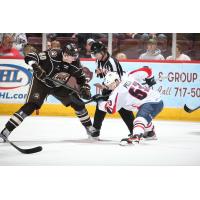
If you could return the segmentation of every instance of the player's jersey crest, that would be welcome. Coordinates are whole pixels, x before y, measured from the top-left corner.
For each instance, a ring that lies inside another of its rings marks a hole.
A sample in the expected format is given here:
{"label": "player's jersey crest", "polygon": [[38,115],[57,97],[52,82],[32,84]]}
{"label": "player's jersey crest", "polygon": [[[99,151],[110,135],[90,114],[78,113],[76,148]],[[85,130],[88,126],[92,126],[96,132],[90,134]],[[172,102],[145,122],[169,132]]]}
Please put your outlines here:
{"label": "player's jersey crest", "polygon": [[50,56],[53,58],[57,57],[58,54],[56,50],[51,50],[50,52]]}

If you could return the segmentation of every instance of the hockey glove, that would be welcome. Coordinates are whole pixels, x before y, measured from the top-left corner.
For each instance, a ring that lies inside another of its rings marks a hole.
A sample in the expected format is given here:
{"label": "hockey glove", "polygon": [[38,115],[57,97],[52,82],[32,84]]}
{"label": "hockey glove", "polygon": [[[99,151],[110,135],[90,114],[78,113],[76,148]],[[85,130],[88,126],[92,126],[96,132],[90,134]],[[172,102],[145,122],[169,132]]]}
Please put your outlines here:
{"label": "hockey glove", "polygon": [[81,98],[88,100],[91,99],[90,86],[87,84],[85,84],[81,86],[80,89],[80,94]]}
{"label": "hockey glove", "polygon": [[105,101],[107,101],[109,97],[109,96],[112,92],[112,90],[104,89],[102,91],[102,95],[105,96],[107,96],[102,99]]}
{"label": "hockey glove", "polygon": [[32,66],[34,73],[35,74],[37,78],[42,79],[44,79],[46,77],[46,73],[40,66],[35,63],[33,64],[32,65]]}
{"label": "hockey glove", "polygon": [[154,78],[154,76],[150,78],[145,78],[146,84],[148,84],[149,87],[151,87],[156,84],[156,82]]}
{"label": "hockey glove", "polygon": [[104,100],[105,101],[106,101],[105,98],[107,99],[107,97],[104,97],[104,96],[100,94],[97,94],[93,96],[92,99],[94,101],[98,103],[98,101]]}

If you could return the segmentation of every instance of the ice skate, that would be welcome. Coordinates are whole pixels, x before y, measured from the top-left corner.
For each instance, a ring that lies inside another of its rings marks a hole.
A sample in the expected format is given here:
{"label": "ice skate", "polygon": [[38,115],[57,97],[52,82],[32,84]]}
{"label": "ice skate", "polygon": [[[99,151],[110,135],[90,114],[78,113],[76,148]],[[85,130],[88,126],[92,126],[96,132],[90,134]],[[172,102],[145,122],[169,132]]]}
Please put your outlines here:
{"label": "ice skate", "polygon": [[149,131],[144,134],[143,137],[145,140],[157,140],[158,139],[154,130],[150,131]]}
{"label": "ice skate", "polygon": [[99,139],[99,133],[101,132],[92,126],[88,126],[90,127],[86,127],[87,135],[88,133],[88,139],[96,141],[100,140]]}
{"label": "ice skate", "polygon": [[7,141],[5,140],[10,134],[10,133],[7,128],[5,128],[1,131],[0,136],[0,142],[2,143]]}
{"label": "ice skate", "polygon": [[120,145],[124,146],[136,143],[139,143],[142,139],[143,135],[141,133],[140,135],[136,134],[134,135],[132,135],[128,138],[124,138],[120,141]]}

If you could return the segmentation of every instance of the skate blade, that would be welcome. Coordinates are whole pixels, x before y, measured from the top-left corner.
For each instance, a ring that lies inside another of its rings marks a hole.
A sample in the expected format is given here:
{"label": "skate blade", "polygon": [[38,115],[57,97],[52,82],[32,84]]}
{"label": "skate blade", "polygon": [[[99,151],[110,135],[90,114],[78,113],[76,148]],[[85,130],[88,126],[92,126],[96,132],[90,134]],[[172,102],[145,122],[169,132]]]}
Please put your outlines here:
{"label": "skate blade", "polygon": [[121,146],[126,146],[131,145],[126,142],[127,141],[122,141],[118,144]]}
{"label": "skate blade", "polygon": [[141,140],[137,141],[139,140],[134,140],[131,142],[124,141],[120,141],[120,144],[118,145],[122,146],[126,146],[137,145],[141,143],[142,139]]}
{"label": "skate blade", "polygon": [[137,144],[136,142],[129,143],[126,141],[120,141],[119,145],[122,146],[131,146]]}
{"label": "skate blade", "polygon": [[101,141],[99,137],[96,137],[88,136],[88,141],[94,142],[97,141]]}
{"label": "skate blade", "polygon": [[155,136],[152,137],[149,137],[143,139],[147,141],[157,140],[159,139]]}
{"label": "skate blade", "polygon": [[6,143],[6,141],[2,138],[0,136],[0,143]]}

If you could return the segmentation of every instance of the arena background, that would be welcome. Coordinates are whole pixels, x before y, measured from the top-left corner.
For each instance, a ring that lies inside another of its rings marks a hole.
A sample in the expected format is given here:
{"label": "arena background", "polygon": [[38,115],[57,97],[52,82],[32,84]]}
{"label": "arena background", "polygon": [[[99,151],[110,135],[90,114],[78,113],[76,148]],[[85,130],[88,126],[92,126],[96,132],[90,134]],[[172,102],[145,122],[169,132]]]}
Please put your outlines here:
{"label": "arena background", "polygon": [[[167,166],[163,167],[101,167],[103,166],[95,167],[43,167],[15,167],[1,166],[3,173],[1,179],[1,185],[4,191],[1,196],[4,200],[17,199],[42,199],[65,199],[67,197],[73,200],[85,198],[89,200],[97,199],[122,199],[122,197],[128,200],[134,198],[141,200],[146,199],[152,199],[156,200],[173,198],[185,200],[189,198],[192,199],[198,199],[199,194],[198,189],[198,181],[200,177],[199,171],[199,167],[187,167],[183,166],[171,167]],[[45,32],[54,31],[63,32],[72,30],[77,32],[82,31],[90,31],[97,32],[100,30],[110,32],[133,30],[145,32],[147,30],[173,32],[199,32],[199,26],[195,25],[199,16],[199,6],[196,0],[185,3],[177,1],[169,1],[161,2],[157,0],[149,1],[126,1],[115,3],[112,1],[97,2],[85,0],[86,1],[78,1],[75,7],[74,1],[62,1],[58,2],[61,6],[57,10],[54,3],[48,4],[44,1],[32,3],[30,8],[30,4],[24,1],[5,1],[1,2],[1,19],[1,30],[7,32],[16,31],[20,32],[23,30],[26,32]],[[67,25],[63,25],[66,18],[66,11],[68,16],[74,16],[67,21]],[[46,16],[52,15],[49,11],[53,11],[53,16],[48,20],[44,20]],[[96,14],[98,10],[103,11],[103,15]],[[105,12],[105,6],[108,10],[109,14]],[[144,185],[145,182],[146,187],[138,187],[140,185]],[[63,22],[58,22],[58,16]],[[136,187],[138,191],[131,190]],[[131,194],[126,191],[133,191]],[[9,188],[4,186],[9,184]]]}
{"label": "arena background", "polygon": [[[165,107],[163,111],[158,115],[156,119],[175,120],[181,120],[200,121],[200,110],[190,114],[186,113],[183,109],[184,104],[186,104],[192,108],[199,106],[200,88],[200,66],[199,68],[200,61],[143,61],[131,59],[127,59],[125,60],[120,60],[122,65],[126,71],[130,71],[146,65],[152,68],[156,79],[158,83],[153,87],[160,92],[164,101]],[[28,67],[22,58],[0,57],[0,115],[10,115],[18,109],[24,103],[31,79],[32,74],[28,71]],[[74,116],[74,111],[69,107],[67,108],[62,105],[53,97],[49,96],[40,110],[33,114],[35,115],[50,116]],[[81,60],[82,64],[90,69],[93,73],[93,78],[90,83],[92,90],[92,95],[97,93],[94,83],[100,82],[96,77],[94,73],[95,67],[95,60],[83,58]],[[90,115],[93,116],[95,108],[95,103],[91,103],[87,105]],[[107,114],[107,117],[119,117],[118,114],[112,115]]]}

